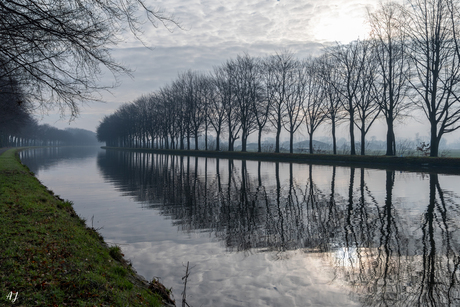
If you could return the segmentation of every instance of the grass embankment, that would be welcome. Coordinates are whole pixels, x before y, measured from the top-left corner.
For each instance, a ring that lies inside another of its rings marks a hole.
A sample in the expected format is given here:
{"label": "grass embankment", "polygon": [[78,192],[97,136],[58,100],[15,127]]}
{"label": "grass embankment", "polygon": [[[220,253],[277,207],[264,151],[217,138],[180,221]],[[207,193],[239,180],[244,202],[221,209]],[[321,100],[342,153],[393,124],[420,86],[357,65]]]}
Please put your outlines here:
{"label": "grass embankment", "polygon": [[118,247],[108,247],[96,230],[85,226],[85,222],[76,215],[70,202],[61,200],[39,182],[27,168],[21,164],[15,150],[7,150],[0,158],[0,305],[11,305],[16,298],[14,305],[23,306],[162,306],[160,295],[153,293],[161,285],[154,280],[150,284],[142,282],[125,260]]}
{"label": "grass embankment", "polygon": [[161,154],[167,154],[189,156],[207,157],[232,159],[294,163],[303,163],[327,165],[334,165],[383,169],[388,169],[412,171],[420,171],[424,172],[429,171],[452,174],[460,174],[460,158],[442,157],[408,156],[403,157],[374,155],[338,155],[328,154],[282,153],[234,152],[194,150],[177,150],[155,149],[131,148],[109,147],[101,147],[110,150],[119,150],[141,152],[149,152]]}

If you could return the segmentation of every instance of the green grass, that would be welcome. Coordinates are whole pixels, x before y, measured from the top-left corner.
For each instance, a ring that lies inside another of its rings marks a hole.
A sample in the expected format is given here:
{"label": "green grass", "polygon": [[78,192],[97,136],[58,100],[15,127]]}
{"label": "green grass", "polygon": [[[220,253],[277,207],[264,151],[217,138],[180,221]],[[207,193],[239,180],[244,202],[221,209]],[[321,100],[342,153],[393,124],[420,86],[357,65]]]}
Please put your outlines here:
{"label": "green grass", "polygon": [[18,292],[16,306],[161,306],[161,298],[133,278],[134,274],[129,264],[123,259],[123,255],[118,247],[106,247],[102,237],[93,229],[85,226],[85,222],[76,215],[70,202],[61,200],[39,182],[27,168],[20,163],[15,150],[7,150],[0,158],[0,305],[10,305],[11,301],[6,297],[11,291]]}

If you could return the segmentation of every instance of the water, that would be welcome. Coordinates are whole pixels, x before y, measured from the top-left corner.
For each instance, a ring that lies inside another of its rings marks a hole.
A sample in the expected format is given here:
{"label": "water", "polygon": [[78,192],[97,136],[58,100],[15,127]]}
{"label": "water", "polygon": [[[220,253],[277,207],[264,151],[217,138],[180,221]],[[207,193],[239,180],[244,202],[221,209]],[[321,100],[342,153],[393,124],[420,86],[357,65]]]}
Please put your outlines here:
{"label": "water", "polygon": [[21,158],[45,185],[62,197],[73,201],[76,212],[92,227],[99,228],[107,243],[120,245],[125,256],[132,261],[134,268],[147,279],[158,277],[168,287],[172,287],[175,298],[180,303],[186,262],[192,267],[187,286],[187,302],[193,306],[460,306],[459,266],[460,262],[460,176],[312,165],[173,156],[76,148],[54,149],[35,149],[21,153]]}

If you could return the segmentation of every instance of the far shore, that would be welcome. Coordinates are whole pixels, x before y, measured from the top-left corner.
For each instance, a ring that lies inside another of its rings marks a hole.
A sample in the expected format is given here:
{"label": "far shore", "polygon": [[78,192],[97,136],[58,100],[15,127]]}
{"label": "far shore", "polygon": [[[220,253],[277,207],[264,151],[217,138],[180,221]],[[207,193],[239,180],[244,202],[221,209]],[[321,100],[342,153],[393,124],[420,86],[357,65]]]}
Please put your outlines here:
{"label": "far shore", "polygon": [[260,153],[256,152],[224,151],[186,150],[162,149],[134,148],[112,147],[104,146],[100,148],[108,150],[114,150],[151,153],[186,156],[200,157],[260,161],[272,162],[295,163],[314,164],[336,166],[360,167],[365,168],[386,169],[402,171],[423,172],[431,172],[460,175],[460,158],[442,157],[408,156],[400,157],[395,156],[367,155],[363,156],[359,155],[308,154],[302,153],[270,153],[264,152]]}

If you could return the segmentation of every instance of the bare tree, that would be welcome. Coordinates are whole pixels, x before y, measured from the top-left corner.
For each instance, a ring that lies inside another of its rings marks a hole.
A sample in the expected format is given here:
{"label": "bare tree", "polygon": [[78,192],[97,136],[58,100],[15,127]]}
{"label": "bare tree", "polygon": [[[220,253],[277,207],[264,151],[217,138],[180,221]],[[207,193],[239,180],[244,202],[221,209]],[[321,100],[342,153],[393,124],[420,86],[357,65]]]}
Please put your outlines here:
{"label": "bare tree", "polygon": [[182,92],[177,92],[175,87],[171,86],[164,86],[157,92],[157,103],[155,112],[161,116],[156,117],[157,124],[161,124],[160,132],[161,130],[165,139],[168,139],[165,144],[167,148],[175,149],[180,147],[183,143],[181,143],[182,130],[181,123],[183,114],[181,108],[184,102]]}
{"label": "bare tree", "polygon": [[[214,128],[216,135],[216,151],[220,151],[221,135],[225,127],[226,111],[225,104],[226,97],[226,93],[223,89],[222,78],[223,77],[220,72],[220,68],[215,68],[213,73],[210,79],[213,94],[210,97],[210,109],[208,115],[211,126]],[[220,86],[221,90],[219,90],[219,84]]]}
{"label": "bare tree", "polygon": [[165,87],[169,89],[169,93],[174,104],[174,109],[171,111],[175,113],[176,119],[176,124],[175,128],[178,141],[178,148],[182,150],[185,149],[185,144],[184,144],[186,137],[190,133],[189,126],[190,120],[188,116],[187,111],[186,98],[185,87],[181,78],[176,79],[178,80],[173,81],[170,87]]}
{"label": "bare tree", "polygon": [[136,129],[139,136],[139,142],[140,147],[147,148],[149,143],[147,127],[148,127],[149,115],[149,97],[145,95],[142,95],[133,102],[137,109],[137,118],[135,121]]}
{"label": "bare tree", "polygon": [[213,85],[212,77],[206,74],[201,74],[199,77],[198,83],[203,111],[204,120],[203,125],[204,130],[205,146],[205,150],[208,150],[208,136],[209,130],[212,125],[210,120],[212,112],[211,107],[214,99],[215,93],[215,88]]}
{"label": "bare tree", "polygon": [[154,148],[158,146],[159,129],[159,115],[156,111],[160,104],[161,98],[158,93],[150,93],[148,101],[148,119],[146,129],[149,138],[151,142],[150,148]]}
{"label": "bare tree", "polygon": [[235,68],[231,61],[227,61],[223,66],[218,68],[214,70],[215,78],[216,85],[218,90],[218,94],[221,98],[225,111],[225,123],[228,133],[228,151],[234,151],[234,142],[239,138],[238,134],[241,129],[241,124],[239,118],[239,114],[237,109],[235,105],[235,98],[234,87],[233,83],[234,81],[233,77]]}
{"label": "bare tree", "polygon": [[376,100],[379,94],[376,90],[376,62],[374,56],[373,49],[369,48],[368,51],[363,59],[364,63],[365,63],[361,78],[358,80],[359,88],[357,92],[356,103],[355,102],[356,114],[355,124],[361,134],[361,145],[360,154],[365,156],[365,141],[366,135],[380,113],[380,107]]}
{"label": "bare tree", "polygon": [[99,84],[98,79],[103,66],[117,76],[131,71],[117,62],[111,57],[110,48],[123,40],[124,29],[128,28],[137,39],[142,37],[142,25],[147,19],[155,28],[160,24],[172,29],[177,23],[162,11],[149,8],[143,0],[30,0],[9,0],[0,2],[0,56],[1,62],[0,77],[17,77],[21,85],[43,109],[57,108],[63,113],[70,111],[71,118],[79,113],[78,102],[98,99],[98,91],[112,87]]}
{"label": "bare tree", "polygon": [[190,150],[190,140],[192,133],[195,141],[195,150],[198,150],[198,142],[201,131],[202,133],[203,124],[205,120],[204,102],[201,95],[200,88],[201,84],[200,81],[201,75],[196,72],[190,71],[180,74],[177,83],[178,87],[175,88],[181,93],[181,97],[178,99],[182,99],[184,104],[183,108],[186,130],[187,150]]}
{"label": "bare tree", "polygon": [[368,44],[358,40],[346,45],[342,45],[340,44],[329,50],[329,55],[334,58],[340,78],[341,82],[336,84],[335,83],[331,83],[340,94],[343,107],[348,112],[350,141],[350,154],[355,155],[356,154],[354,133],[355,105],[359,88],[359,82],[365,67],[365,60],[368,50]]}
{"label": "bare tree", "polygon": [[390,2],[385,4],[381,4],[379,10],[373,13],[369,13],[369,20],[371,27],[372,46],[377,64],[377,72],[379,76],[378,80],[376,84],[378,94],[376,98],[385,119],[387,125],[386,146],[386,155],[391,156],[396,155],[396,146],[394,128],[395,121],[407,111],[410,106],[407,99],[408,85],[408,81],[410,77],[410,66],[408,62],[408,56],[406,52],[406,38],[404,33],[403,24],[404,20],[403,9],[400,5],[394,2]]}
{"label": "bare tree", "polygon": [[305,66],[305,73],[306,77],[305,88],[305,101],[303,105],[303,109],[305,118],[305,122],[309,138],[309,153],[313,154],[314,150],[313,145],[313,134],[326,117],[325,116],[324,105],[326,96],[325,89],[326,89],[324,79],[319,76],[320,70],[319,63],[315,60],[311,59]]}
{"label": "bare tree", "polygon": [[232,76],[234,89],[235,105],[238,110],[240,124],[241,126],[241,133],[242,151],[246,153],[247,140],[248,136],[257,129],[256,120],[256,115],[253,107],[258,101],[262,99],[262,88],[259,77],[260,73],[258,59],[253,58],[246,54],[246,55],[237,57],[236,60],[231,62],[234,67]]}
{"label": "bare tree", "polygon": [[309,76],[308,75],[307,62],[301,62],[297,60],[293,60],[291,69],[287,71],[286,78],[287,82],[285,88],[288,93],[285,97],[285,113],[286,119],[283,123],[283,125],[290,137],[289,141],[290,145],[290,153],[293,153],[294,145],[294,134],[299,128],[303,122],[305,115],[303,108],[305,100],[309,98],[307,92]]}
{"label": "bare tree", "polygon": [[410,82],[411,87],[415,94],[414,104],[423,111],[429,122],[431,139],[430,146],[430,156],[434,157],[438,156],[440,140],[444,134],[453,132],[460,128],[459,122],[460,118],[460,64],[458,48],[458,35],[456,27],[460,22],[460,15],[452,13],[458,11],[459,5],[458,1],[450,0],[409,0],[405,16],[405,30],[409,42],[408,51],[415,76]]}
{"label": "bare tree", "polygon": [[266,82],[270,77],[266,78],[265,69],[263,60],[261,60],[259,64],[259,77],[261,81],[261,95],[260,99],[254,100],[252,105],[253,111],[255,115],[255,121],[257,126],[258,136],[258,152],[262,152],[262,134],[268,122],[271,108],[270,101],[270,94],[271,92],[267,86],[269,84]]}
{"label": "bare tree", "polygon": [[275,138],[275,152],[280,152],[280,135],[284,124],[286,112],[286,105],[287,95],[293,94],[287,90],[291,86],[288,82],[294,82],[294,80],[288,78],[290,72],[294,67],[294,59],[292,53],[288,52],[274,55],[269,57],[264,63],[265,69],[266,86],[267,88],[269,103],[271,107],[270,112],[269,120],[275,130],[276,135]]}
{"label": "bare tree", "polygon": [[335,59],[326,53],[317,59],[317,72],[323,80],[324,93],[325,97],[324,110],[325,120],[329,121],[331,125],[331,129],[333,150],[333,154],[337,154],[336,127],[341,121],[345,119],[345,114],[343,111],[342,96],[338,90],[341,81]]}

